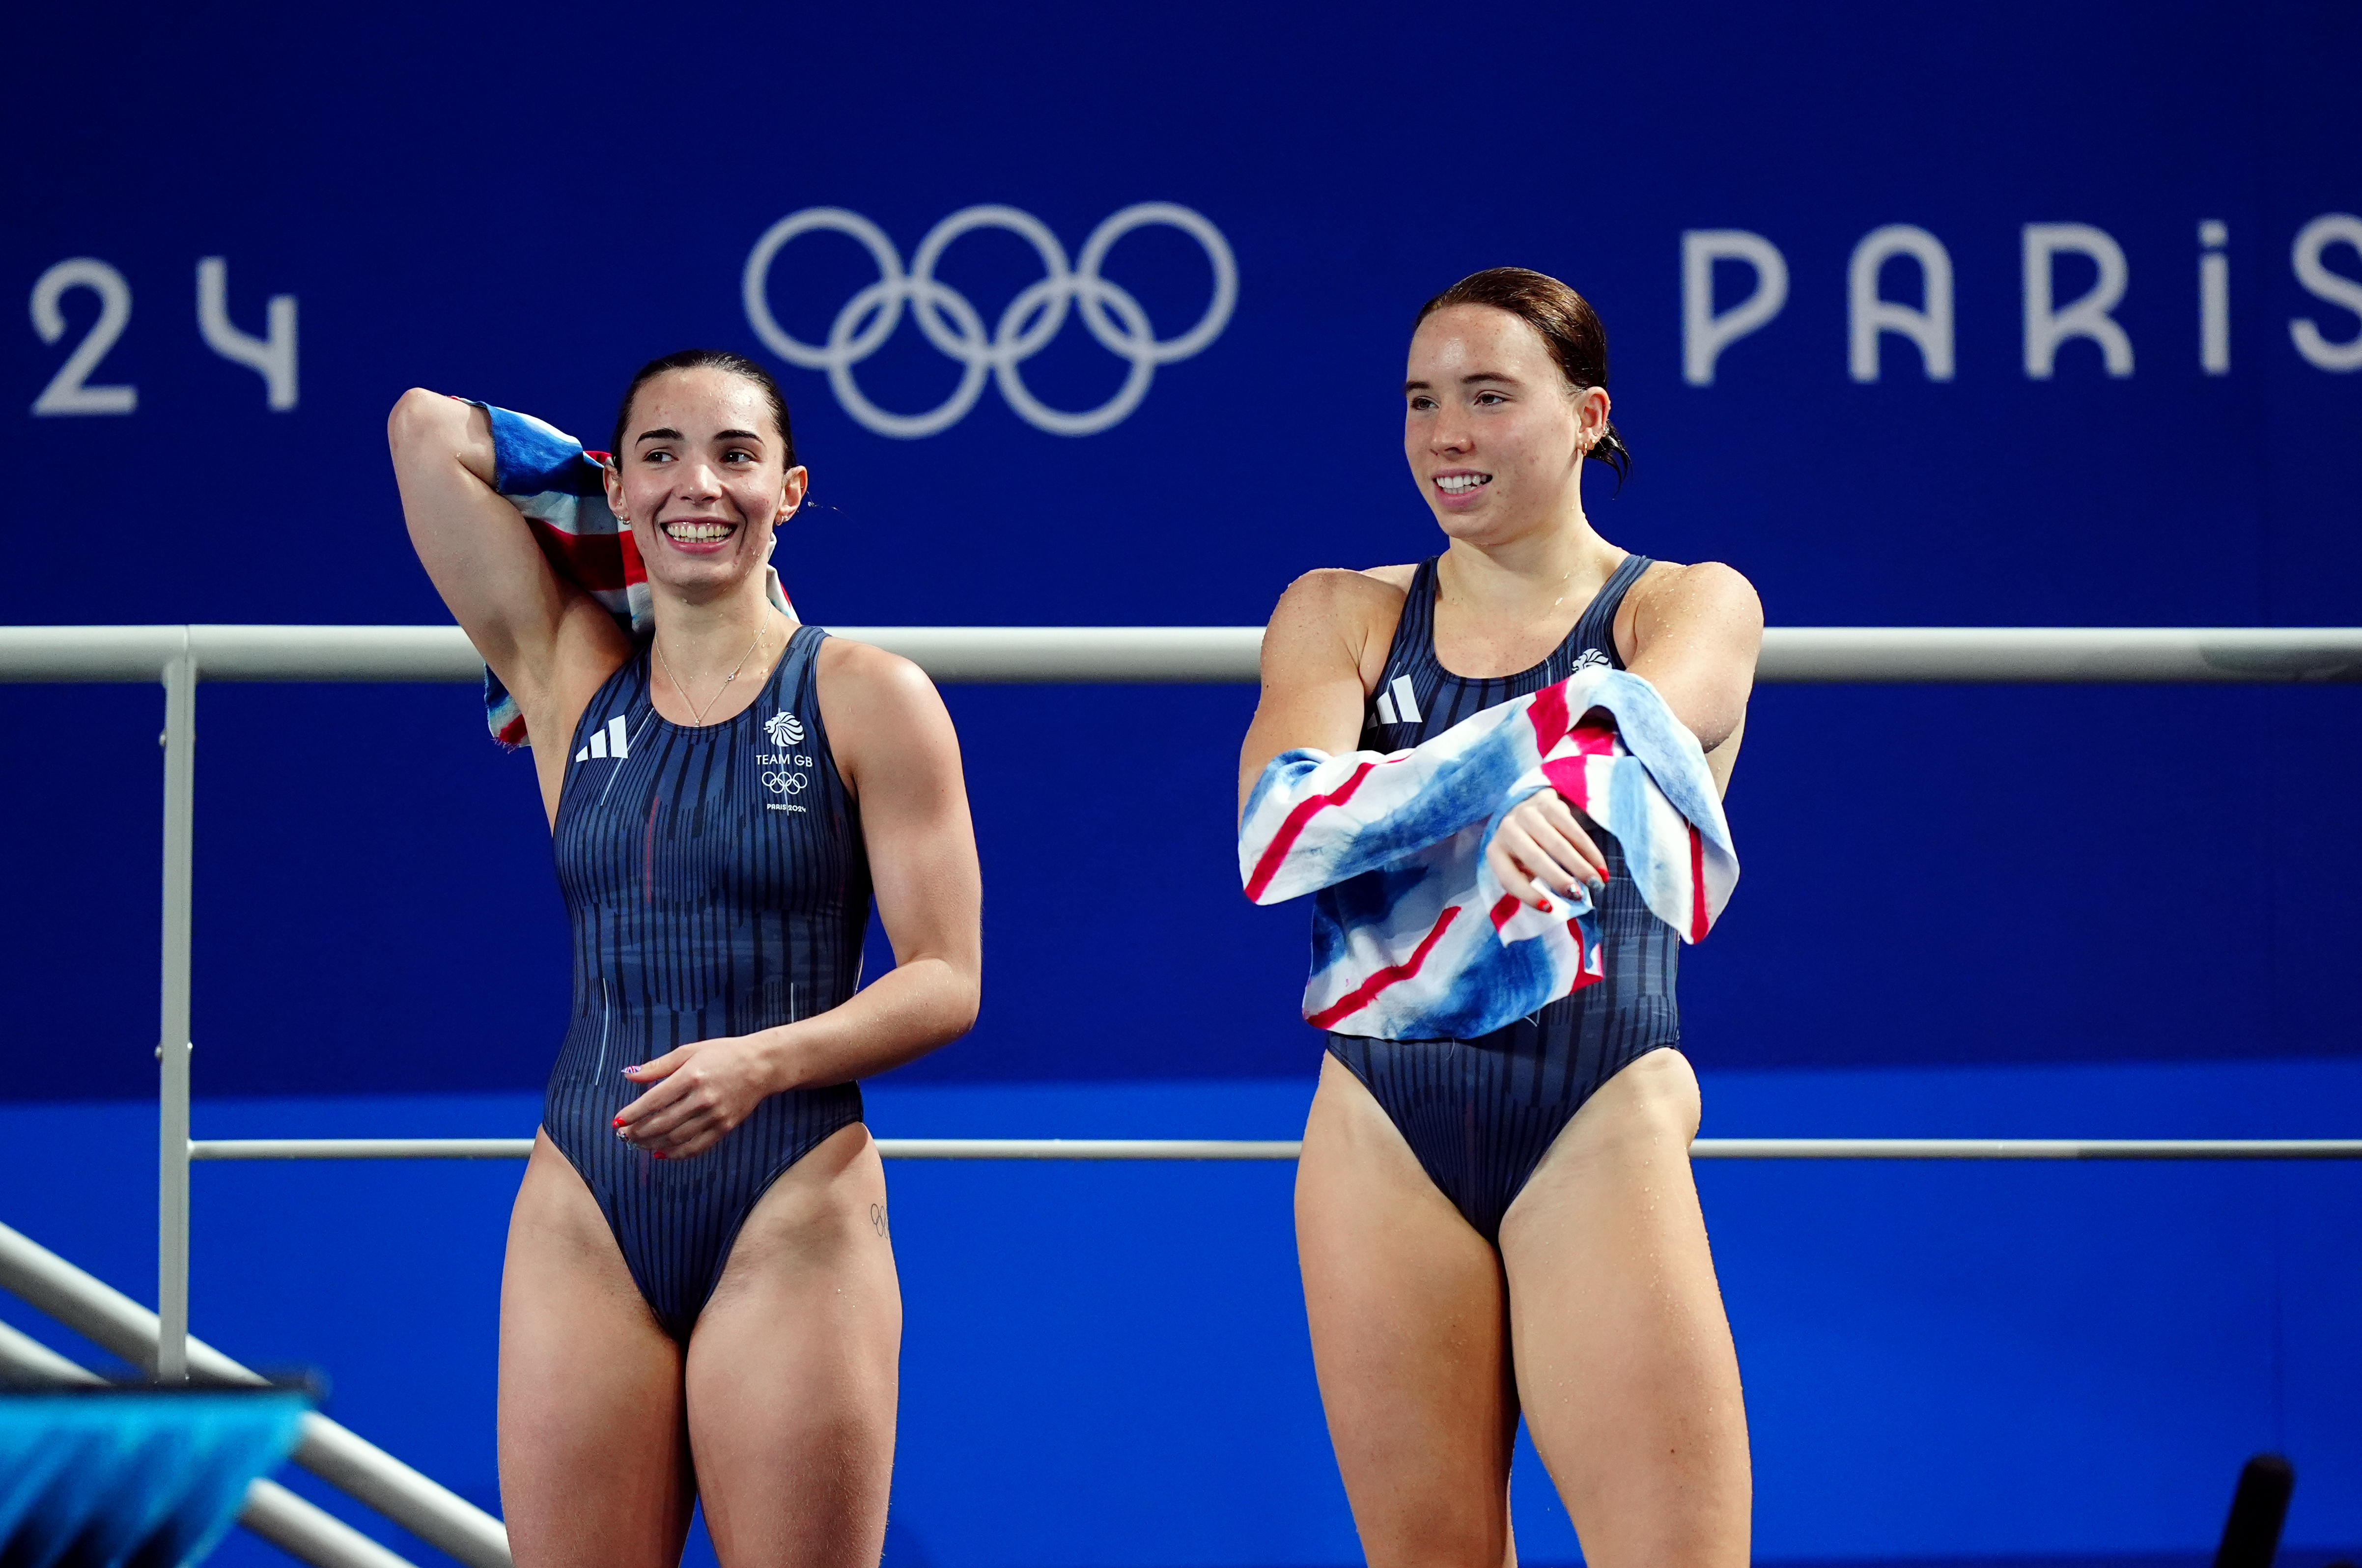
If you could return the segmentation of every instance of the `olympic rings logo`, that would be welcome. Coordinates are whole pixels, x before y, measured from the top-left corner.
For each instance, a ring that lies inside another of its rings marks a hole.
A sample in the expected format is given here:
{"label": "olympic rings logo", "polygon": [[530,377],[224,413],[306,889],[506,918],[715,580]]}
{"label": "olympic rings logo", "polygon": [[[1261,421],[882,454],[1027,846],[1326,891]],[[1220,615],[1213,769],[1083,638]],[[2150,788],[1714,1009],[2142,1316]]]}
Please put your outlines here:
{"label": "olympic rings logo", "polygon": [[[1036,428],[1068,436],[1098,433],[1127,418],[1145,396],[1158,367],[1194,356],[1219,337],[1232,314],[1237,293],[1237,266],[1224,235],[1202,214],[1172,203],[1142,203],[1117,212],[1093,230],[1072,265],[1055,235],[1033,215],[1008,205],[982,204],[962,209],[941,221],[922,238],[907,271],[890,238],[866,217],[841,207],[814,207],[783,217],[762,236],[748,257],[742,284],[748,322],[767,347],[793,366],[826,370],[841,405],[872,432],[902,439],[933,436],[955,425],[975,406],[989,372],[1010,407]],[[846,235],[866,247],[878,269],[878,281],[858,291],[835,316],[824,345],[802,343],[778,326],[767,301],[768,274],[778,251],[802,235],[822,231]],[[1138,299],[1098,271],[1115,243],[1137,228],[1159,225],[1177,228],[1199,241],[1213,270],[1213,297],[1196,325],[1179,337],[1160,339]],[[927,413],[902,415],[876,406],[855,380],[855,370],[894,334],[907,306],[933,347],[964,367],[960,381],[947,401]],[[1094,337],[1131,367],[1120,390],[1098,409],[1076,414],[1047,406],[1028,389],[1019,368],[1059,334],[1072,307]],[[934,274],[953,242],[974,230],[996,227],[1030,242],[1043,263],[1045,277],[1017,293],[988,334],[976,306]]]}

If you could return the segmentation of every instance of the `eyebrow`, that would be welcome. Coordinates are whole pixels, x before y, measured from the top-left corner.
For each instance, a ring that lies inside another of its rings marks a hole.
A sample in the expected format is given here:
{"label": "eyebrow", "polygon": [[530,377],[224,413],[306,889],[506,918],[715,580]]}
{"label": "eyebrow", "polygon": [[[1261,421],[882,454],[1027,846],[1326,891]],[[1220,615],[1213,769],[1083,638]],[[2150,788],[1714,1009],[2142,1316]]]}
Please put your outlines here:
{"label": "eyebrow", "polygon": [[[668,427],[659,427],[645,431],[636,438],[636,442],[662,439],[668,440],[679,440],[683,438],[678,430]],[[760,442],[762,437],[755,431],[740,429],[725,429],[715,434],[714,440],[734,440]]]}
{"label": "eyebrow", "polygon": [[[1462,376],[1458,383],[1463,386],[1490,381],[1512,385],[1518,384],[1516,378],[1502,372],[1480,371]],[[1406,395],[1415,391],[1430,390],[1430,383],[1418,380],[1406,381],[1403,390]]]}

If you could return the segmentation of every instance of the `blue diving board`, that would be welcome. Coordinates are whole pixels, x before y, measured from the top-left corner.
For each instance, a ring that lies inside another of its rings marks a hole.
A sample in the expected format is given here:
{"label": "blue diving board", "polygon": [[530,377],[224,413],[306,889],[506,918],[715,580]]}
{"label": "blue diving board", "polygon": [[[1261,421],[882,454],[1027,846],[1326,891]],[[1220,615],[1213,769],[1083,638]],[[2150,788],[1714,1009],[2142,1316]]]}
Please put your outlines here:
{"label": "blue diving board", "polygon": [[300,1389],[205,1389],[99,1388],[0,1393],[0,1562],[17,1568],[172,1568],[203,1559],[236,1518],[252,1480],[276,1467],[294,1446],[313,1399]]}

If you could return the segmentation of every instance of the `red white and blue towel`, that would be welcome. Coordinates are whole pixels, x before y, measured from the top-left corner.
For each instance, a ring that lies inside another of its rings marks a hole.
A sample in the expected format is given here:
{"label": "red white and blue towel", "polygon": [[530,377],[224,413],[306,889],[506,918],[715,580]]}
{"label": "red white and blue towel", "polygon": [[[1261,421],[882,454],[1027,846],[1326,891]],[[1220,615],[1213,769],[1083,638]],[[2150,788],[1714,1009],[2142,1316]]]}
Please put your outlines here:
{"label": "red white and blue towel", "polygon": [[[636,638],[653,635],[652,603],[644,566],[630,529],[620,523],[606,502],[603,476],[609,454],[587,450],[574,437],[534,417],[472,400],[465,400],[485,410],[491,424],[495,453],[495,490],[519,510],[556,575],[596,599],[626,634]],[[496,742],[512,748],[529,745],[525,723],[513,698],[488,667],[484,679],[488,724]],[[766,567],[768,597],[791,620],[795,615],[773,568]]]}
{"label": "red white and blue towel", "polygon": [[[1616,840],[1647,907],[1692,944],[1701,940],[1727,903],[1739,871],[1718,793],[1698,742],[1642,677],[1594,667],[1538,692],[1484,711],[1413,749],[1389,755],[1294,749],[1273,758],[1251,795],[1239,834],[1240,875],[1250,900],[1267,905],[1327,888],[1337,894],[1317,901],[1304,1017],[1317,1027],[1387,1039],[1471,1038],[1501,1027],[1603,977],[1596,912],[1587,893],[1556,896],[1547,913],[1523,902],[1495,878],[1483,854],[1506,813],[1541,789],[1553,789]],[[1584,722],[1601,711],[1612,724]]]}

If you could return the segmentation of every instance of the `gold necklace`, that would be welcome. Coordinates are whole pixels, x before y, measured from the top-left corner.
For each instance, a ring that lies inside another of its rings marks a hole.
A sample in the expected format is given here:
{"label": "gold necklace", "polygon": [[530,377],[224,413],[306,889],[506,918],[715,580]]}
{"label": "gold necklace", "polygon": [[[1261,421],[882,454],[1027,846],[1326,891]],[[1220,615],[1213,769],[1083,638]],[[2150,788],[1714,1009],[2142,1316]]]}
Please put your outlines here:
{"label": "gold necklace", "polygon": [[729,684],[733,683],[767,635],[767,626],[758,628],[756,636],[736,666],[726,677],[713,698],[701,708],[687,690],[662,651],[660,640],[653,644],[657,659],[687,704],[691,708],[694,724],[703,727],[705,712],[719,702]]}

